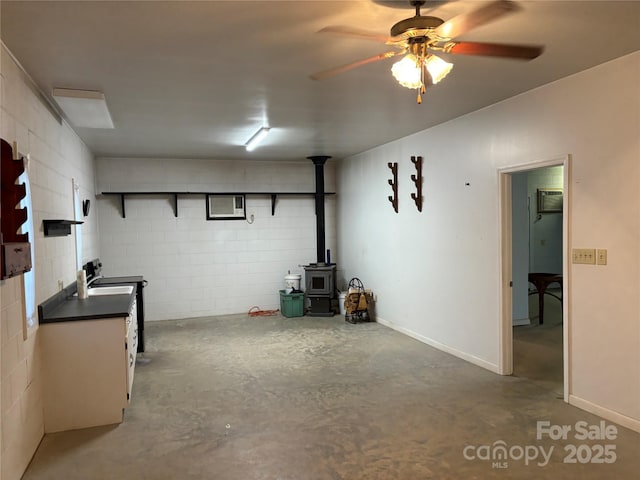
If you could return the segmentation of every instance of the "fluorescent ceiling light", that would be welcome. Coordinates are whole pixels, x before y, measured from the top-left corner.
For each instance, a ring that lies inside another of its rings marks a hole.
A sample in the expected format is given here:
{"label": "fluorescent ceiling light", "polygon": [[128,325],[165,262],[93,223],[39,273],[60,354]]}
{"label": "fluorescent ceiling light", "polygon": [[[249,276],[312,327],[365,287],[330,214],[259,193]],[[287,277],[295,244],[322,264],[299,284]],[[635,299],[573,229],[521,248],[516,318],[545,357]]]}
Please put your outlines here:
{"label": "fluorescent ceiling light", "polygon": [[255,133],[248,141],[245,145],[246,151],[250,151],[254,150],[263,139],[269,134],[270,128],[268,127],[263,127]]}
{"label": "fluorescent ceiling light", "polygon": [[80,90],[57,88],[53,88],[53,95],[54,98],[70,122],[76,127],[80,127],[104,129],[113,129],[114,125],[105,101],[105,97],[103,93],[98,91]]}

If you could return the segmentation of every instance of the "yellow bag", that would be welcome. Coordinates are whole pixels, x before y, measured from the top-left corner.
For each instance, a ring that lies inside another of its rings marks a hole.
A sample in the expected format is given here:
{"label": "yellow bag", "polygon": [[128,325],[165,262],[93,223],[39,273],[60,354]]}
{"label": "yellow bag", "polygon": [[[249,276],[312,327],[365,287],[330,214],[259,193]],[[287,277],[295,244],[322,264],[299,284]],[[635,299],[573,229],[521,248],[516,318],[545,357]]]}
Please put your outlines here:
{"label": "yellow bag", "polygon": [[367,310],[368,304],[367,297],[366,293],[361,293],[359,297],[358,306],[358,310],[361,311]]}

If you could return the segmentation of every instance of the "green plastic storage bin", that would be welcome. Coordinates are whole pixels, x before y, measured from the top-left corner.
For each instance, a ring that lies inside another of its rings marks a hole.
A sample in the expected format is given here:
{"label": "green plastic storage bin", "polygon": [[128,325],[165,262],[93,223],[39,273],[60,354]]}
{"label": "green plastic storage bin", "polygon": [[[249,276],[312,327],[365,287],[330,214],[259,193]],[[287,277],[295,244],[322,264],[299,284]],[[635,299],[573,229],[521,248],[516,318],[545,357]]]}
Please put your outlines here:
{"label": "green plastic storage bin", "polygon": [[280,309],[283,315],[283,316],[291,318],[294,317],[302,317],[304,314],[304,293],[291,293],[287,294],[285,290],[280,290]]}

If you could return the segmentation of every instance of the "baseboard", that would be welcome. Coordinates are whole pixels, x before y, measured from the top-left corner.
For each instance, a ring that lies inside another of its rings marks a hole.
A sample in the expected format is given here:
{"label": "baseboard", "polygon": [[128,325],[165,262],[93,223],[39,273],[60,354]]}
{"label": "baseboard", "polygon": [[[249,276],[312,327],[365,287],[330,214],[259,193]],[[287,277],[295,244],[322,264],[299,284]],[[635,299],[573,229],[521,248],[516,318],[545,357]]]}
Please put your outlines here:
{"label": "baseboard", "polygon": [[411,330],[376,316],[376,322],[406,335],[419,341],[435,348],[493,372],[493,373],[500,374],[498,365],[486,361],[480,358],[441,343],[417,333]]}
{"label": "baseboard", "polygon": [[520,326],[531,325],[531,321],[530,318],[526,317],[526,318],[517,319],[513,319],[512,322],[512,326]]}
{"label": "baseboard", "polygon": [[[500,374],[498,366],[479,358],[446,345],[424,336],[404,327],[395,324],[378,316],[375,321],[381,324],[437,349],[450,354],[495,373]],[[595,404],[574,395],[569,395],[569,404],[593,414],[597,415],[603,418],[640,433],[640,420],[621,414],[617,412]]]}
{"label": "baseboard", "polygon": [[630,429],[636,432],[640,433],[640,420],[629,417],[620,413],[595,404],[574,395],[569,395],[569,404],[593,414],[594,414]]}

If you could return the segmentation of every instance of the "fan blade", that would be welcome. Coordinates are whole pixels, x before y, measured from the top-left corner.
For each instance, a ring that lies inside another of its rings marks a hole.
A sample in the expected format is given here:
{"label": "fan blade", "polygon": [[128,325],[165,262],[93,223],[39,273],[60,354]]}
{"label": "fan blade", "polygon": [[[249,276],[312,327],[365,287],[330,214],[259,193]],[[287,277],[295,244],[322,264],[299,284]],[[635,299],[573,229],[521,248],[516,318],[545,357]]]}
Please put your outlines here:
{"label": "fan blade", "polygon": [[384,43],[392,39],[388,36],[360,29],[346,26],[327,26],[318,31],[317,33],[330,33],[357,38],[368,40],[376,41]]}
{"label": "fan blade", "polygon": [[468,13],[459,15],[445,22],[434,30],[436,34],[442,37],[451,39],[468,32],[475,28],[490,22],[506,14],[514,12],[521,8],[515,2],[507,0],[497,0]]}
{"label": "fan blade", "polygon": [[393,57],[394,56],[406,53],[406,51],[389,51],[357,61],[337,67],[316,73],[310,76],[311,79],[316,80],[321,80],[347,71],[367,64]]}
{"label": "fan blade", "polygon": [[474,42],[450,42],[444,46],[444,52],[454,54],[467,55],[490,56],[512,58],[526,60],[531,60],[537,57],[544,51],[544,47],[539,46],[514,45]]}

